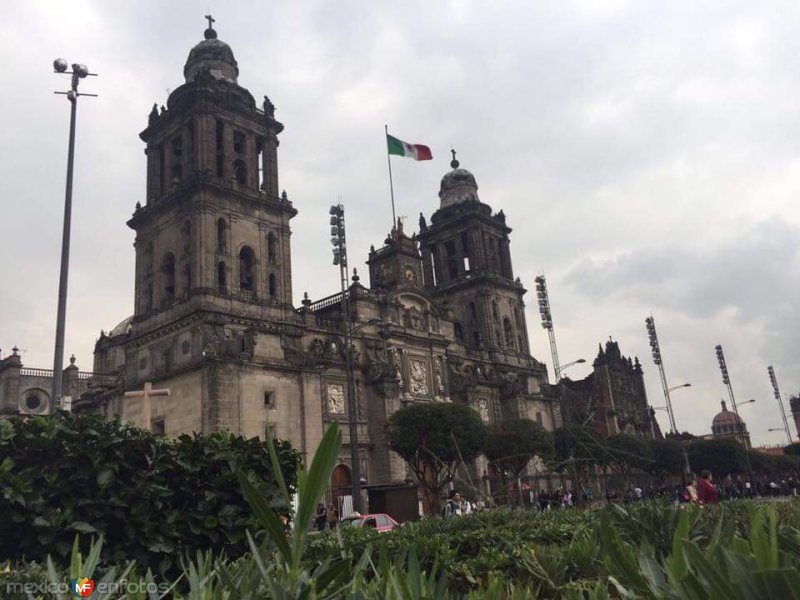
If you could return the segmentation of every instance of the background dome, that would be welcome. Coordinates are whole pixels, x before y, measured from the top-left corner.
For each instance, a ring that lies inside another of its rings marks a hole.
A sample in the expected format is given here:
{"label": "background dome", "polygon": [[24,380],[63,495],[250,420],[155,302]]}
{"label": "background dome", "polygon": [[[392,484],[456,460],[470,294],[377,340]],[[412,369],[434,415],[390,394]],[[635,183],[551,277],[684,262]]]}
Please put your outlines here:
{"label": "background dome", "polygon": [[744,423],[742,419],[738,415],[732,411],[727,410],[726,404],[723,400],[722,405],[722,411],[714,417],[712,422],[712,426],[717,425],[729,424]]}

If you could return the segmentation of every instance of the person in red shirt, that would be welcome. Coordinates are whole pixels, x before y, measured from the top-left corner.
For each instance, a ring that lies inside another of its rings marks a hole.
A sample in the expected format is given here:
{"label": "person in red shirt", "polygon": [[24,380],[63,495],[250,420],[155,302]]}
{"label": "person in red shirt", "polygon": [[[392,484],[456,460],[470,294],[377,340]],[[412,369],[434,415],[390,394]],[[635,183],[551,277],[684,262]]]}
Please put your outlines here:
{"label": "person in red shirt", "polygon": [[712,504],[717,504],[719,501],[719,494],[712,482],[712,477],[710,471],[705,470],[701,472],[701,476],[697,486],[697,492],[698,500],[701,505]]}

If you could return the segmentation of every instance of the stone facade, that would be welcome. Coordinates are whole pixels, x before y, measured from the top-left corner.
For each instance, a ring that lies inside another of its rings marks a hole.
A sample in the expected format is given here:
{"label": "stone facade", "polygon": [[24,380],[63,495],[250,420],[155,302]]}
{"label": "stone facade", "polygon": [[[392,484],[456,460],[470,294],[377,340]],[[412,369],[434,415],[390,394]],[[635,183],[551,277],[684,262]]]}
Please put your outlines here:
{"label": "stone facade", "polygon": [[[14,347],[11,354],[0,361],[0,415],[21,413],[26,414],[48,414],[54,408],[52,404],[53,371],[48,369],[28,368],[23,365],[18,349]],[[108,377],[89,372],[81,372],[75,363],[75,357],[71,356],[69,366],[63,370],[64,395],[72,401],[77,400],[94,385],[114,385],[115,377]]]}
{"label": "stone facade", "polygon": [[601,345],[593,364],[593,372],[583,380],[575,381],[565,378],[559,382],[565,421],[591,424],[601,436],[606,436],[623,433],[653,438],[661,438],[661,432],[655,417],[654,409],[648,404],[641,365],[637,357],[632,360],[621,355],[618,343],[609,340],[603,349]]}
{"label": "stone facade", "polygon": [[[512,270],[508,227],[502,212],[497,213],[478,199],[474,176],[454,163],[441,182],[441,205],[428,224],[422,217],[419,234],[408,236],[398,222],[381,247],[368,253],[370,288],[364,287],[355,273],[346,294],[355,331],[351,348],[345,348],[341,292],[314,302],[306,297],[298,309],[292,305],[290,222],[298,211],[278,185],[278,136],[283,129],[268,98],[258,107],[251,94],[237,84],[239,71],[232,51],[210,28],[186,60],[185,83],[171,93],[165,107],[154,107],[142,135],[147,155],[147,196],[127,224],[136,232],[135,312],[96,342],[94,371],[108,375],[84,393],[75,408],[119,418],[172,435],[226,430],[248,436],[274,435],[287,440],[307,456],[314,452],[328,423],[340,421],[344,442],[335,478],[346,482],[350,457],[345,359],[349,352],[353,363],[361,472],[370,484],[401,483],[409,476],[404,462],[389,450],[384,435],[385,420],[403,405],[415,402],[462,402],[476,409],[487,423],[513,417],[531,417],[550,429],[561,423],[557,397],[549,391],[545,366],[530,356],[524,313],[524,287]],[[147,381],[171,394],[153,398],[148,422],[141,398],[124,397],[126,391],[141,390]]]}
{"label": "stone facade", "polygon": [[800,439],[800,395],[790,397],[790,408],[791,412],[794,422],[795,426],[795,430],[798,438]]}

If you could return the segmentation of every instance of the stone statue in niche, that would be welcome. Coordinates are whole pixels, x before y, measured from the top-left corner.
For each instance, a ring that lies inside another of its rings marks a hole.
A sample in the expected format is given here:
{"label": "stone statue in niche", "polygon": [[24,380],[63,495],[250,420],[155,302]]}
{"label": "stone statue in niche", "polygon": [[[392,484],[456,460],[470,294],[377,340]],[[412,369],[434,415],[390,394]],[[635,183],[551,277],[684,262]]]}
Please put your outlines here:
{"label": "stone statue in niche", "polygon": [[445,392],[442,369],[442,357],[438,357],[434,360],[435,370],[435,384],[436,394],[440,396],[444,396]]}
{"label": "stone statue in niche", "polygon": [[412,307],[408,312],[410,325],[411,328],[417,330],[423,330],[424,326],[423,320],[421,314],[416,308]]}
{"label": "stone statue in niche", "polygon": [[426,363],[420,360],[412,360],[409,365],[410,377],[410,390],[413,395],[418,396],[425,396],[429,394],[428,379],[428,371]]}
{"label": "stone statue in niche", "polygon": [[485,423],[489,423],[489,402],[487,398],[479,398],[479,413],[481,418]]}
{"label": "stone statue in niche", "polygon": [[328,384],[327,389],[327,412],[330,414],[345,414],[345,401],[344,386],[340,384]]}
{"label": "stone statue in niche", "polygon": [[389,357],[391,373],[398,385],[399,394],[402,394],[405,386],[402,365],[402,348],[391,348],[389,351]]}

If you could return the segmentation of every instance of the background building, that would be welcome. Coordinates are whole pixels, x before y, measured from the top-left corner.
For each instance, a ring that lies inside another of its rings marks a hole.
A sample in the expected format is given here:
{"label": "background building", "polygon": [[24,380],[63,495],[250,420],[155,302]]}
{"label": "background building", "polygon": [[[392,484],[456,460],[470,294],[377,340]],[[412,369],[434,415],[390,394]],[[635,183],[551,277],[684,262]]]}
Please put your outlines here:
{"label": "background building", "polygon": [[749,449],[751,447],[750,436],[747,430],[746,424],[738,414],[728,410],[724,399],[721,403],[722,410],[713,419],[711,428],[713,438],[731,438],[741,442]]}
{"label": "background building", "polygon": [[590,424],[604,437],[620,433],[656,438],[661,437],[661,432],[655,417],[655,413],[648,403],[643,376],[643,370],[638,358],[631,359],[622,355],[617,342],[610,340],[599,347],[597,356],[593,362],[593,372],[584,379],[575,381],[565,377],[560,382],[560,392],[564,421]]}
{"label": "background building", "polygon": [[[441,182],[439,203],[428,222],[421,216],[419,234],[408,236],[399,221],[380,248],[370,250],[368,259],[370,288],[365,288],[355,270],[347,291],[293,307],[291,221],[298,211],[278,182],[278,135],[284,130],[268,97],[259,103],[238,83],[239,67],[231,49],[209,26],[202,41],[191,50],[184,68],[185,83],[170,93],[166,106],[153,106],[143,133],[147,160],[145,203],[139,203],[127,225],[135,231],[135,313],[96,340],[93,376],[77,377],[83,387],[67,389],[76,396],[75,409],[119,418],[171,436],[225,430],[248,436],[285,438],[306,455],[314,452],[328,423],[349,420],[345,360],[349,353],[354,365],[359,468],[369,484],[400,484],[409,476],[405,464],[385,445],[384,422],[395,410],[410,402],[461,402],[474,408],[487,423],[514,417],[529,417],[551,430],[560,423],[559,398],[548,390],[546,368],[530,355],[524,313],[524,285],[513,273],[506,216],[480,201],[475,177],[454,160]],[[350,485],[350,436],[343,426],[343,449],[332,481],[335,494],[344,495]],[[125,392],[141,390],[146,382],[171,394],[153,398],[149,414],[142,399],[126,397]],[[342,304],[346,298],[355,332],[351,348],[345,347]],[[19,404],[21,387],[5,386],[7,402]],[[36,389],[50,393],[44,382]]]}

